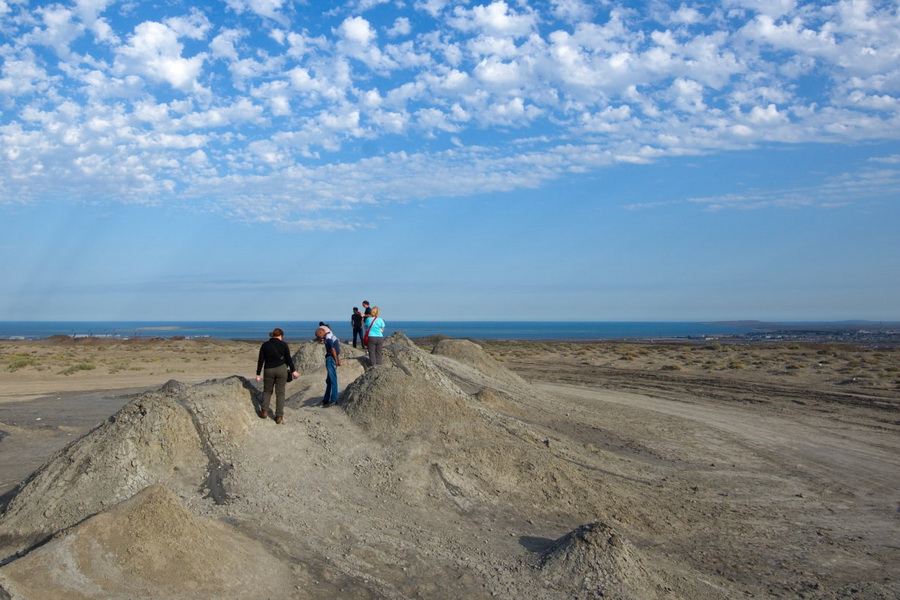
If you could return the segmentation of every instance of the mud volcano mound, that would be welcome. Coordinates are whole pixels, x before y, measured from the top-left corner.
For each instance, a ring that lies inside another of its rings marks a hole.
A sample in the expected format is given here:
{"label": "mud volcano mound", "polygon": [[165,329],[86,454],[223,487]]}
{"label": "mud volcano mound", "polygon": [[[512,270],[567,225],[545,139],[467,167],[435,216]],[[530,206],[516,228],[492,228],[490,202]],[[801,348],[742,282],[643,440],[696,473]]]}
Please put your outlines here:
{"label": "mud volcano mound", "polygon": [[131,498],[60,533],[49,542],[11,565],[7,572],[17,584],[6,583],[11,592],[27,598],[54,598],[85,599],[101,597],[144,598],[238,598],[269,597],[265,595],[255,596],[252,590],[262,590],[270,587],[289,588],[289,570],[274,559],[259,542],[239,533],[223,523],[193,515],[173,492],[161,485],[150,485]]}
{"label": "mud volcano mound", "polygon": [[433,346],[432,354],[448,358],[473,368],[479,373],[504,383],[516,386],[524,387],[529,385],[522,378],[510,371],[495,359],[490,356],[477,344],[468,340],[446,339],[438,342]]}
{"label": "mud volcano mound", "polygon": [[642,599],[668,598],[672,590],[656,582],[656,578],[646,566],[639,552],[623,537],[606,524],[598,521],[577,528],[558,540],[542,554],[540,565],[541,578],[551,585],[567,589],[576,588],[575,598]]}
{"label": "mud volcano mound", "polygon": [[[221,442],[245,430],[254,417],[247,410],[227,410],[229,402],[246,407],[252,394],[238,378],[232,378],[220,384],[187,387],[171,382],[155,393],[146,394],[131,402],[90,433],[61,450],[21,485],[0,520],[0,551],[17,551],[54,532],[70,526],[89,516],[129,498],[148,485],[161,482],[186,498],[199,492],[222,502],[220,480],[229,460],[222,456]],[[18,540],[10,549],[6,544],[12,539]]]}

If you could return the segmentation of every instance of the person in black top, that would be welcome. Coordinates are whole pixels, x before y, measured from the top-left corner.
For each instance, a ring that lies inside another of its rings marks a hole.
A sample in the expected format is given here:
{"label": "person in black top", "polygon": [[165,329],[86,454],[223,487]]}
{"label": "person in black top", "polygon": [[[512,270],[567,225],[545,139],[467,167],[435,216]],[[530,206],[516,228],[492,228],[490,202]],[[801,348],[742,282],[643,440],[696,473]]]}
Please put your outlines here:
{"label": "person in black top", "polygon": [[351,322],[353,333],[353,347],[356,348],[357,335],[359,337],[360,343],[362,346],[363,336],[363,314],[359,312],[358,307],[353,307],[353,312],[351,316]]}
{"label": "person in black top", "polygon": [[275,392],[276,397],[275,420],[277,424],[283,423],[283,414],[285,395],[285,388],[289,370],[294,378],[299,377],[294,364],[288,344],[283,341],[284,332],[280,328],[276,328],[269,334],[270,339],[261,345],[259,352],[256,374],[256,382],[260,381],[262,372],[264,381],[264,390],[261,410],[258,414],[260,418],[267,418],[270,410],[271,392]]}

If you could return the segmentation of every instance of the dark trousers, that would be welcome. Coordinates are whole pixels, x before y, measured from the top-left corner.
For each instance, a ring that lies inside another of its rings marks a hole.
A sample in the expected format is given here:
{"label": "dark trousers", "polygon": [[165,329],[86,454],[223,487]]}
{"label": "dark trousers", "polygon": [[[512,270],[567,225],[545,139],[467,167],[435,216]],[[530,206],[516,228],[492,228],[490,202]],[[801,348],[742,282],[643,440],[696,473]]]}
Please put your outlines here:
{"label": "dark trousers", "polygon": [[276,396],[276,401],[275,416],[283,416],[283,412],[285,399],[285,388],[287,381],[287,368],[284,364],[278,367],[264,369],[264,388],[262,409],[269,412],[272,393],[274,392]]}
{"label": "dark trousers", "polygon": [[384,338],[370,335],[369,338],[369,342],[367,347],[369,360],[371,366],[380,365],[382,364],[382,350],[384,343]]}
{"label": "dark trousers", "polygon": [[357,347],[356,343],[358,335],[360,343],[362,347],[364,337],[363,330],[360,326],[359,328],[353,327],[353,340],[352,344],[355,349]]}

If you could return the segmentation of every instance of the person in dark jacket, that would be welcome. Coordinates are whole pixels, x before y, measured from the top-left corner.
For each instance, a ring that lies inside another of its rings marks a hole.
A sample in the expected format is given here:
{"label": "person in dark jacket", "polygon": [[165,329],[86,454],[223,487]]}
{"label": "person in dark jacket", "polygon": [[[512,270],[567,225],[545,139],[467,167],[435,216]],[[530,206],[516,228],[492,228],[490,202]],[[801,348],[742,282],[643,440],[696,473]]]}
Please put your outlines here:
{"label": "person in dark jacket", "polygon": [[294,379],[299,376],[294,364],[288,344],[283,341],[284,332],[280,328],[276,328],[269,334],[270,339],[262,344],[259,351],[256,375],[256,381],[264,380],[264,388],[262,405],[259,414],[259,418],[267,418],[269,414],[271,397],[274,390],[276,396],[275,421],[278,425],[283,423],[283,415],[285,396],[285,389],[289,371]]}
{"label": "person in dark jacket", "polygon": [[[363,338],[363,321],[364,315],[360,313],[358,307],[353,307],[353,311],[351,317],[351,323],[353,334],[353,339],[352,344],[355,349],[357,346],[357,335],[362,346]],[[365,349],[364,345],[362,349]]]}

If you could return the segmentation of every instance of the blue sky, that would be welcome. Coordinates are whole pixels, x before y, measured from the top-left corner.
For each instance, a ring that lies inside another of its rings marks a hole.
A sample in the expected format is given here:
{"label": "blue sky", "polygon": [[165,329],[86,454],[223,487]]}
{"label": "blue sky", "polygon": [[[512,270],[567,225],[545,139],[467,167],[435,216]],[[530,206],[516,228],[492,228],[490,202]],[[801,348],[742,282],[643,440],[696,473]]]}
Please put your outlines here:
{"label": "blue sky", "polygon": [[760,0],[650,2],[375,0],[325,3],[260,0],[125,2],[90,0],[58,3],[0,0],[0,320],[338,320],[365,298],[380,306],[387,320],[900,320],[900,19],[897,2]]}

